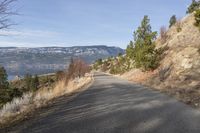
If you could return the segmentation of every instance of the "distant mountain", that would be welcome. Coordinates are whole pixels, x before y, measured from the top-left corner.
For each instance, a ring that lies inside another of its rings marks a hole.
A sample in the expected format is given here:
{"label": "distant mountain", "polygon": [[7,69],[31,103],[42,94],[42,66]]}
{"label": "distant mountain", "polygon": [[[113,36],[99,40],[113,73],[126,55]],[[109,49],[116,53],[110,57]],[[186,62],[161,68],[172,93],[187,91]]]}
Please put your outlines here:
{"label": "distant mountain", "polygon": [[76,58],[80,58],[84,60],[88,63],[91,63],[96,60],[100,58],[105,58],[118,55],[120,53],[124,53],[124,50],[118,47],[98,46],[76,46],[74,47],[49,47],[29,48],[7,47],[0,47],[0,65],[3,65],[6,69],[9,75],[23,75],[27,73],[36,74],[41,74],[55,72],[55,71],[65,69],[68,65],[71,58],[71,57]]}

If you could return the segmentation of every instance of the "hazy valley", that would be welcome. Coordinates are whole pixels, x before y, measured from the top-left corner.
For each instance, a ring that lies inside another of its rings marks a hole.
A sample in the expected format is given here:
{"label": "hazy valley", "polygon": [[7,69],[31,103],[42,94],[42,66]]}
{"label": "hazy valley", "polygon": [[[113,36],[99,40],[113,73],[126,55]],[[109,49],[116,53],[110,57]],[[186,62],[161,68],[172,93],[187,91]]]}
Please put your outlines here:
{"label": "hazy valley", "polygon": [[57,72],[55,71],[66,69],[66,68],[69,64],[71,58],[80,58],[87,62],[89,64],[100,58],[105,58],[113,56],[117,56],[120,53],[124,54],[124,50],[118,47],[98,46],[83,46],[79,47],[78,46],[74,47],[52,47],[30,48],[24,48],[10,47],[6,47],[0,48],[0,65],[4,66],[8,73],[8,75],[13,75],[11,76],[20,75],[22,76],[28,73],[31,74],[43,74]]}

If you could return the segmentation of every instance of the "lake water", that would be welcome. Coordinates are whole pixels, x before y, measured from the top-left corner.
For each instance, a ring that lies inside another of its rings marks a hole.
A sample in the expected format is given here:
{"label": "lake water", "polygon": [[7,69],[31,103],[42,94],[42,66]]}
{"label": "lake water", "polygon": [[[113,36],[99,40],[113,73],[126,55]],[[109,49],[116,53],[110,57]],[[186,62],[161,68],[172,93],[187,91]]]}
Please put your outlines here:
{"label": "lake water", "polygon": [[[16,75],[8,75],[8,81],[14,80],[16,77]],[[24,78],[22,76],[19,77]]]}
{"label": "lake water", "polygon": [[15,75],[9,75],[8,78],[9,82],[10,81],[15,79]]}

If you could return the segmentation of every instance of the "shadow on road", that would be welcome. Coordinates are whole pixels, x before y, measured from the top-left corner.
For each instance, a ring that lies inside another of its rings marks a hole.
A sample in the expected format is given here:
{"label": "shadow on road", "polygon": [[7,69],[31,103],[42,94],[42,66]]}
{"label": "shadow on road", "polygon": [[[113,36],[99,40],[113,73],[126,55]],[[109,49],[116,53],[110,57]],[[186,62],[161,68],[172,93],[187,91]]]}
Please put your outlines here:
{"label": "shadow on road", "polygon": [[[50,106],[38,112],[36,116],[30,120],[20,123],[14,127],[9,128],[10,132],[31,133],[67,133],[65,132],[74,133],[143,133],[191,133],[200,132],[199,122],[200,124],[200,113],[184,104],[177,101],[157,92],[149,90],[143,86],[131,84],[127,81],[117,79],[110,76],[106,76],[102,74],[98,74],[95,78],[94,84],[87,90],[70,102],[66,102],[66,97],[63,97],[57,100]],[[0,131],[5,133],[5,129]]]}

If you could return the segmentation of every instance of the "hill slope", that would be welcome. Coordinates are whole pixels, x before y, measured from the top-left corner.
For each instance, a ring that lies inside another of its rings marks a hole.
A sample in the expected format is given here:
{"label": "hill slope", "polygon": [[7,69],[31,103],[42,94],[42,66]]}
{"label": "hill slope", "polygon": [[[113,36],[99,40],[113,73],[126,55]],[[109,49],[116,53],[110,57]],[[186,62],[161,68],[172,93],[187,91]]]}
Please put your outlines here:
{"label": "hill slope", "polygon": [[[153,87],[165,92],[169,93],[171,95],[175,96],[182,101],[195,107],[200,106],[200,32],[198,28],[194,26],[195,19],[193,14],[191,14],[182,19],[179,24],[179,27],[176,25],[169,29],[167,33],[168,38],[166,42],[162,45],[160,37],[157,41],[157,48],[163,47],[167,50],[163,53],[163,58],[160,63],[160,66],[154,73],[147,76],[147,81],[145,81],[146,84]],[[177,31],[177,28],[181,28],[180,32]]]}
{"label": "hill slope", "polygon": [[121,75],[122,77],[135,82],[144,84],[152,87],[159,90],[167,93],[176,97],[182,101],[186,103],[196,107],[200,107],[200,31],[198,27],[194,26],[195,21],[194,14],[190,14],[177,23],[169,29],[166,33],[167,37],[164,43],[160,36],[156,41],[156,48],[159,49],[159,48],[163,49],[162,57],[161,59],[159,68],[153,71],[144,72],[138,69],[134,69]]}
{"label": "hill slope", "polygon": [[162,54],[164,54],[164,58],[162,59],[160,69],[159,67],[159,72],[157,76],[158,80],[153,79],[152,81],[160,81],[155,84],[156,86],[161,84],[167,87],[176,88],[183,88],[194,87],[200,85],[200,36],[200,32],[198,28],[194,26],[194,15],[190,15],[186,17],[180,22],[180,28],[183,29],[179,32],[177,32],[177,25],[173,26],[167,33],[168,38],[167,39],[166,43],[162,44],[161,45],[160,38],[157,41],[157,47],[165,47],[167,50]]}

